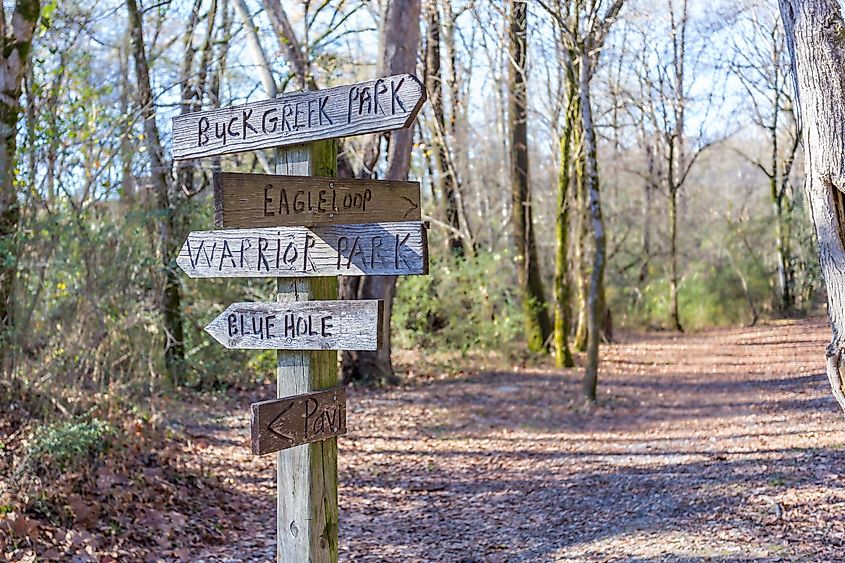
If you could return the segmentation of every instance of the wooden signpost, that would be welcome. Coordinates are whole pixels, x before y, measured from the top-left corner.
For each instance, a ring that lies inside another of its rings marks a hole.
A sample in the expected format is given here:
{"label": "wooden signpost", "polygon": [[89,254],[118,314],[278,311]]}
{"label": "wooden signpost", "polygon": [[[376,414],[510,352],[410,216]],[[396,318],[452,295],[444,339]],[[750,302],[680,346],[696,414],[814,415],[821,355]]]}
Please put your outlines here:
{"label": "wooden signpost", "polygon": [[376,350],[381,343],[382,301],[337,301],[337,275],[403,275],[428,273],[427,226],[421,222],[419,183],[336,179],[337,137],[392,130],[410,126],[425,100],[425,91],[416,76],[405,74],[325,90],[286,94],[270,100],[178,116],[173,121],[173,160],[215,156],[276,147],[276,175],[214,173],[214,221],[219,230],[191,232],[176,261],[190,277],[277,277],[277,303],[233,303],[205,329],[228,349],[277,349],[277,399],[252,404],[251,414],[252,452],[258,454],[277,452],[277,562],[337,562],[338,554],[337,436],[346,434],[346,391],[337,387],[337,350]]}
{"label": "wooden signpost", "polygon": [[346,434],[346,388],[339,387],[330,390],[308,393],[292,397],[253,403],[251,407],[251,441],[252,453],[260,455]]}
{"label": "wooden signpost", "polygon": [[204,231],[191,232],[177,258],[177,264],[191,278],[364,275],[401,275],[424,274],[428,272],[427,237],[424,222],[377,223],[313,227],[290,227]]}
{"label": "wooden signpost", "polygon": [[410,74],[402,74],[361,83],[314,91],[305,91],[281,95],[272,99],[214,110],[184,114],[173,118],[173,146],[172,153],[174,160],[216,156],[260,149],[295,145],[321,140],[399,129],[410,125],[425,100],[425,90],[418,78]]}
{"label": "wooden signpost", "polygon": [[228,229],[291,226],[308,226],[371,223],[391,221],[417,221],[421,219],[419,182],[413,182],[285,176],[257,174],[221,173],[214,176],[215,227]]}
{"label": "wooden signpost", "polygon": [[236,303],[230,306],[204,329],[224,346],[230,349],[342,350],[377,350],[381,340],[383,304],[380,300],[360,300],[356,301],[315,301],[287,303]]}

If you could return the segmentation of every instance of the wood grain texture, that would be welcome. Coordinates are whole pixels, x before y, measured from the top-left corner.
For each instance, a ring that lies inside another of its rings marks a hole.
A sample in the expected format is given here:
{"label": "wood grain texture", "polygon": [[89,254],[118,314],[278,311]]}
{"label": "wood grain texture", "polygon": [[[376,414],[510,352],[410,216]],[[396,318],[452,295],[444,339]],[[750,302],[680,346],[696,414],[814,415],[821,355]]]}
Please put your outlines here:
{"label": "wood grain texture", "polygon": [[287,146],[328,139],[399,129],[410,126],[425,100],[425,90],[417,77],[411,74],[402,74],[365,82],[316,91],[305,91],[283,95],[272,99],[174,117],[172,124],[173,134],[172,153],[174,160],[216,156],[266,148]]}
{"label": "wood grain texture", "polygon": [[805,159],[805,174],[804,191],[817,237],[820,268],[825,282],[828,314],[832,331],[832,339],[826,350],[826,370],[833,394],[841,408],[845,410],[845,168],[845,84],[842,79],[842,69],[845,64],[845,41],[842,36],[845,25],[840,2],[833,0],[780,0],[779,4],[787,43],[790,48],[798,105]]}
{"label": "wood grain texture", "polygon": [[[338,559],[338,482],[336,437],[277,452],[277,562],[305,561],[315,563],[336,563]],[[338,374],[336,351],[282,351],[277,352],[277,397],[284,397],[336,387]],[[336,175],[337,141],[323,141],[276,151],[276,172],[280,174],[329,177]],[[285,302],[338,299],[338,281],[333,277],[311,278],[278,278],[277,302]]]}
{"label": "wood grain texture", "polygon": [[296,396],[255,403],[251,404],[251,446],[253,454],[261,455],[346,434],[346,389],[342,387],[309,393]]}
{"label": "wood grain texture", "polygon": [[225,347],[231,349],[323,350],[377,350],[380,342],[383,302],[379,300],[361,300],[357,301],[317,301],[282,303],[270,303],[250,302],[232,304],[204,329]]}
{"label": "wood grain texture", "polygon": [[300,277],[350,275],[403,275],[426,274],[428,270],[427,231],[423,222],[394,222],[316,227],[290,227],[203,231],[192,232],[180,251],[176,262],[191,278],[232,277],[266,277],[287,276]]}
{"label": "wood grain texture", "polygon": [[221,173],[214,175],[214,206],[215,226],[224,229],[291,226],[313,226],[339,224],[356,224],[395,221],[417,221],[421,220],[420,183],[414,182],[286,176],[258,174]]}

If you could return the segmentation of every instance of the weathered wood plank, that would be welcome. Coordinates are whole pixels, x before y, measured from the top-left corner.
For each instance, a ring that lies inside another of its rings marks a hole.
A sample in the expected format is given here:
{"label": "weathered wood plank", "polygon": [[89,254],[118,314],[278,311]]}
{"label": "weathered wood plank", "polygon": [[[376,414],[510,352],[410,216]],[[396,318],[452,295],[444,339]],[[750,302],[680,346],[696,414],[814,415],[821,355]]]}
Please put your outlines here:
{"label": "weathered wood plank", "polygon": [[426,274],[428,270],[427,232],[423,222],[396,222],[314,227],[290,227],[203,231],[192,232],[180,251],[176,262],[191,278],[292,276],[299,277],[349,275],[403,275]]}
{"label": "weathered wood plank", "polygon": [[296,396],[254,403],[251,406],[251,446],[253,454],[261,455],[346,434],[346,389],[342,387],[309,393]]}
{"label": "weathered wood plank", "polygon": [[360,300],[356,301],[318,301],[279,303],[246,302],[232,304],[204,329],[227,349],[320,350],[377,350],[381,341],[381,326],[383,302],[379,300]]}
{"label": "weathered wood plank", "polygon": [[221,229],[292,226],[313,226],[333,224],[354,224],[396,221],[417,221],[421,220],[420,201],[420,184],[416,182],[267,175],[263,174],[221,173],[214,176],[214,206],[215,226]]}
{"label": "weathered wood plank", "polygon": [[411,74],[402,74],[365,82],[316,91],[305,91],[283,95],[272,99],[219,109],[174,116],[172,124],[173,134],[172,153],[174,160],[223,155],[265,148],[287,146],[321,140],[392,130],[409,127],[425,100],[425,90],[417,77]]}
{"label": "weathered wood plank", "polygon": [[[336,563],[338,559],[338,501],[337,442],[335,438],[325,440],[277,452],[277,562],[306,561],[313,563]],[[337,351],[291,351],[279,350],[277,354],[277,397],[286,397],[337,386]],[[328,177],[336,175],[337,141],[323,141],[277,151],[276,170],[278,174]],[[279,278],[277,301],[284,302],[337,299],[337,278],[331,277],[311,278]]]}

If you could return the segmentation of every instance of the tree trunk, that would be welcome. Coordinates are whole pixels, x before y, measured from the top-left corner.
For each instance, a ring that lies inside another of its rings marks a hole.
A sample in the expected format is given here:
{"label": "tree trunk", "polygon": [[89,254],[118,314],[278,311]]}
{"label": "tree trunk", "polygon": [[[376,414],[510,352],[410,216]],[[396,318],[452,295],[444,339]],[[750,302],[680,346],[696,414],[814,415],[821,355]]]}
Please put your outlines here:
{"label": "tree trunk", "polygon": [[6,32],[4,11],[0,8],[0,14],[3,18],[3,33],[0,39],[4,44],[0,55],[0,126],[0,204],[0,367],[5,373],[12,370],[11,344],[14,340],[14,291],[17,268],[18,247],[17,240],[20,216],[20,207],[16,186],[15,162],[17,126],[20,110],[21,82],[30,57],[32,36],[40,13],[40,0],[18,0],[15,5],[10,33]]}
{"label": "tree trunk", "polygon": [[[121,186],[119,194],[127,209],[131,209],[135,202],[135,186],[136,182],[133,173],[133,161],[135,153],[130,138],[131,124],[127,124],[125,130],[121,131],[119,154],[121,165]],[[129,67],[130,47],[129,38],[124,35],[119,52],[119,65],[120,87],[118,100],[120,115],[129,115],[133,89],[130,83],[130,71]],[[48,194],[54,194],[52,172],[48,177]],[[48,151],[48,161],[55,162],[55,151]]]}
{"label": "tree trunk", "polygon": [[439,179],[439,191],[445,207],[445,222],[456,231],[447,232],[446,240],[447,250],[456,256],[461,257],[465,255],[464,242],[461,236],[461,216],[459,212],[456,179],[453,175],[446,140],[446,122],[443,104],[443,80],[441,66],[441,28],[439,11],[436,0],[429,0],[426,10],[428,35],[426,49],[426,84],[429,103],[434,115],[435,125],[432,137],[434,148],[434,160]]}
{"label": "tree trunk", "polygon": [[[787,211],[784,207],[784,193],[781,189],[779,146],[778,140],[779,116],[781,110],[780,97],[781,93],[779,89],[775,87],[774,109],[770,128],[771,142],[771,171],[769,175],[770,185],[770,196],[776,221],[776,245],[778,276],[779,306],[781,313],[788,313],[792,308],[794,303],[789,273],[791,269],[791,255],[789,245],[787,221]],[[775,64],[775,73],[779,67]],[[786,169],[783,174],[788,175]]]}
{"label": "tree trunk", "polygon": [[688,0],[682,0],[680,19],[675,20],[674,0],[669,0],[668,5],[671,24],[674,82],[673,87],[672,110],[674,117],[673,129],[667,133],[668,145],[667,179],[670,257],[669,294],[669,318],[670,328],[679,331],[683,331],[679,313],[678,292],[679,283],[677,242],[678,226],[678,200],[687,169],[685,126],[685,110],[687,102],[684,83],[686,40],[686,26],[688,22]]}
{"label": "tree trunk", "polygon": [[[200,8],[203,0],[195,0],[183,37],[183,58],[179,73],[180,91],[181,89],[180,113],[184,114],[196,111],[194,97],[200,94],[194,83],[193,69],[196,50],[193,45],[194,32],[198,21]],[[194,174],[194,161],[180,163],[178,169],[177,184],[185,194],[193,194]],[[187,223],[185,216],[180,218],[173,223]],[[209,25],[214,25],[212,19]],[[213,11],[209,16],[213,18]],[[179,231],[185,230],[180,227]]]}
{"label": "tree trunk", "polygon": [[[357,284],[357,299],[384,299],[384,319],[382,347],[376,351],[347,352],[343,355],[342,374],[344,383],[355,382],[361,384],[396,384],[398,380],[393,370],[391,358],[391,314],[396,285],[396,276],[368,276],[360,279]],[[383,76],[415,72],[420,39],[420,0],[390,0],[385,10],[382,30],[383,64],[379,74]],[[413,142],[413,127],[391,132],[388,150],[386,180],[406,180],[410,169],[410,159]],[[350,286],[343,288],[347,298]]]}
{"label": "tree trunk", "polygon": [[[586,350],[588,333],[587,320],[587,280],[589,270],[587,248],[587,198],[584,144],[584,133],[583,124],[580,119],[573,130],[573,142],[577,150],[574,168],[575,174],[575,192],[577,219],[575,226],[575,247],[574,251],[576,296],[576,304],[578,316],[573,343],[575,350],[582,352]],[[577,111],[581,113],[580,101],[577,101]]]}
{"label": "tree trunk", "polygon": [[644,184],[643,217],[642,246],[643,261],[640,269],[639,280],[640,283],[644,283],[648,279],[651,256],[651,237],[652,229],[651,224],[653,192],[656,190],[654,149],[652,144],[646,138],[645,132],[643,132],[642,139],[646,155],[647,167],[647,178]]}
{"label": "tree trunk", "polygon": [[584,132],[584,149],[586,165],[586,176],[585,181],[588,190],[589,216],[591,222],[595,247],[587,301],[587,357],[584,377],[582,383],[582,392],[585,400],[592,403],[596,402],[596,390],[599,359],[598,354],[600,338],[600,325],[602,321],[604,272],[606,256],[606,238],[600,200],[597,160],[597,143],[592,118],[590,88],[590,50],[585,47],[580,57],[579,86],[581,107]]}
{"label": "tree trunk", "polygon": [[679,315],[678,292],[677,243],[677,201],[678,191],[675,187],[670,187],[668,197],[669,237],[670,255],[669,274],[669,319],[671,328],[678,331],[683,331]]}
{"label": "tree trunk", "polygon": [[510,97],[509,127],[511,139],[511,178],[512,200],[511,220],[515,246],[515,259],[523,301],[525,336],[529,350],[536,352],[544,351],[551,336],[552,328],[545,300],[542,278],[536,248],[529,181],[529,172],[527,128],[527,92],[526,67],[527,45],[527,3],[523,0],[511,0],[509,45],[510,55]]}
{"label": "tree trunk", "polygon": [[554,341],[555,363],[557,367],[573,367],[574,363],[569,345],[569,333],[571,321],[571,314],[568,259],[569,239],[569,185],[571,181],[570,173],[573,123],[578,121],[579,117],[574,111],[576,107],[575,102],[577,91],[574,77],[568,70],[565,76],[568,84],[567,103],[563,132],[560,137],[560,161],[559,165],[556,234],[556,253],[554,287],[555,306],[554,329]]}
{"label": "tree trunk", "polygon": [[263,0],[264,6],[286,58],[292,69],[298,85],[302,89],[317,90],[317,84],[310,70],[310,66],[301,46],[294,33],[293,28],[279,0]]}
{"label": "tree trunk", "polygon": [[156,115],[144,42],[142,17],[135,0],[127,0],[129,23],[138,90],[139,103],[144,121],[144,134],[146,147],[150,162],[151,177],[156,199],[160,259],[162,266],[162,284],[159,306],[163,321],[165,366],[170,384],[180,384],[184,363],[184,346],[180,288],[175,261],[179,243],[174,237],[174,212],[170,197],[169,168],[166,164],[156,123]]}
{"label": "tree trunk", "polygon": [[802,133],[806,163],[805,190],[818,240],[820,264],[828,294],[828,310],[833,336],[827,350],[827,372],[833,393],[840,406],[845,410],[845,389],[843,385],[845,346],[845,197],[845,84],[842,80],[841,69],[845,67],[845,23],[837,0],[779,0],[780,7],[792,63],[801,118],[803,122]]}
{"label": "tree trunk", "polygon": [[[251,53],[252,58],[257,61],[268,61],[266,55],[258,38],[257,28],[254,23],[248,9],[245,0],[233,0],[233,5],[242,21],[246,34],[247,45]],[[273,76],[269,65],[258,64],[257,69],[263,88],[270,98],[276,97],[278,91],[277,84]]]}

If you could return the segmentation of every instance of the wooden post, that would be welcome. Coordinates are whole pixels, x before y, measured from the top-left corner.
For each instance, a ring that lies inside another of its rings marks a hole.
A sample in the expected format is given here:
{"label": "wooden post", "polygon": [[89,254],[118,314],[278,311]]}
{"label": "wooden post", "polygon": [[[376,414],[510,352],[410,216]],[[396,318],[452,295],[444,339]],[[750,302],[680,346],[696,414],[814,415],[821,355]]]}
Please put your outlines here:
{"label": "wooden post", "polygon": [[[337,438],[328,439],[280,451],[277,455],[277,557],[278,563],[335,563],[338,559],[338,515]],[[277,397],[281,398],[333,387],[337,384],[337,351],[289,351],[279,350],[277,358]],[[336,173],[337,145],[335,140],[327,140],[277,150],[276,174],[335,177]],[[338,291],[337,278],[331,277],[313,278],[277,278],[277,301],[305,301],[315,299],[337,299]]]}

